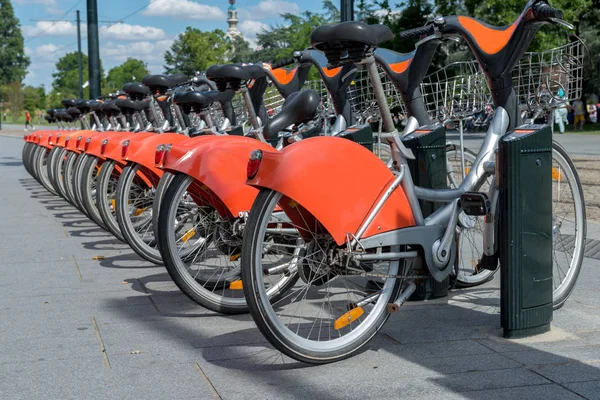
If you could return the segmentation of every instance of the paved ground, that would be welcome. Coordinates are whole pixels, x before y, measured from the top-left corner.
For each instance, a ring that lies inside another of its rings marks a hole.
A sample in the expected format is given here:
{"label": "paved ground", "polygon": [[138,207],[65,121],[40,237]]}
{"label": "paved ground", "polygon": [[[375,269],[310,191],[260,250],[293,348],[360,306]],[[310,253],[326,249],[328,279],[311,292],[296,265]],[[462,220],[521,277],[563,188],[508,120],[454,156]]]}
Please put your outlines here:
{"label": "paved ground", "polygon": [[[0,219],[3,234],[0,249],[0,398],[5,399],[134,399],[147,398],[170,399],[212,398],[237,399],[332,398],[557,399],[600,399],[600,261],[586,259],[575,293],[562,309],[555,313],[552,333],[520,341],[508,341],[499,336],[499,283],[497,279],[483,287],[453,292],[449,298],[429,302],[408,304],[395,314],[365,352],[347,361],[325,366],[307,366],[282,357],[265,342],[248,315],[229,317],[211,313],[190,302],[173,286],[163,268],[140,261],[128,248],[97,228],[63,201],[47,194],[25,171],[20,160],[22,142],[19,138],[0,137]],[[600,225],[590,226],[591,237],[600,238]],[[98,255],[106,257],[99,262],[91,259]]]}

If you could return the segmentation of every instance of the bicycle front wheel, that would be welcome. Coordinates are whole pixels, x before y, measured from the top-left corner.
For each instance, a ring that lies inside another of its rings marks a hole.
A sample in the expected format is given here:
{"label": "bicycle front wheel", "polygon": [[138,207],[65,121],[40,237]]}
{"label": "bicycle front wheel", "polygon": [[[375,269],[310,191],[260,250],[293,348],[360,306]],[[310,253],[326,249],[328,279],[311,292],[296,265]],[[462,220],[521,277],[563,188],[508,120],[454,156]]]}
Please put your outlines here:
{"label": "bicycle front wheel", "polygon": [[[276,215],[283,213],[277,209],[278,203],[294,201],[272,190],[263,189],[259,194],[252,208],[244,233],[242,256],[242,279],[247,302],[253,318],[260,330],[273,346],[285,354],[299,361],[320,364],[337,361],[351,356],[363,348],[381,328],[389,316],[385,306],[397,298],[402,281],[394,277],[380,279],[387,274],[397,276],[401,270],[400,261],[362,263],[358,268],[366,274],[347,268],[335,256],[338,247],[323,226],[300,205],[294,203],[294,217]],[[269,295],[282,279],[292,276],[300,276],[293,288],[278,288],[278,296]],[[273,240],[280,232],[285,233],[291,240]],[[290,251],[297,246],[304,250],[300,253]],[[380,282],[369,281],[370,273]],[[379,251],[399,251],[388,247]]]}
{"label": "bicycle front wheel", "polygon": [[572,292],[580,271],[584,256],[587,230],[585,205],[582,185],[579,176],[572,160],[564,148],[558,142],[553,142],[552,180],[553,222],[553,300],[554,310],[562,307]]}

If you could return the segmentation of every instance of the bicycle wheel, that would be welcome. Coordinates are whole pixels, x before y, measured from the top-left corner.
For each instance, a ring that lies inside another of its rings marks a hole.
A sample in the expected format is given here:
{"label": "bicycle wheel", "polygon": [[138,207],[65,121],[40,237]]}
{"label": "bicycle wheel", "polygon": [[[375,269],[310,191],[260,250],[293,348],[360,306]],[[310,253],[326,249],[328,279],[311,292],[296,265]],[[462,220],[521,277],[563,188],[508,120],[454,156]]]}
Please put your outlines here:
{"label": "bicycle wheel", "polygon": [[55,174],[55,165],[58,161],[58,156],[59,158],[61,148],[57,147],[53,147],[49,154],[48,159],[46,165],[47,169],[47,173],[49,180],[57,195],[60,195],[59,190],[58,192]]}
{"label": "bicycle wheel", "polygon": [[152,225],[154,229],[154,234],[157,239],[160,234],[158,227],[158,222],[160,210],[161,202],[162,199],[166,190],[174,178],[174,174],[168,172],[164,172],[158,183],[154,197],[152,208],[152,215],[153,221]]}
{"label": "bicycle wheel", "polygon": [[22,158],[23,164],[26,170],[29,174],[33,176],[31,159],[30,158],[30,154],[34,145],[32,145],[34,144],[29,142],[25,142],[22,151]]}
{"label": "bicycle wheel", "polygon": [[570,295],[578,278],[583,260],[587,233],[585,204],[581,182],[573,162],[564,148],[558,143],[553,141],[552,182],[553,196],[553,282],[554,286],[553,295],[553,302],[554,310],[562,307]]}
{"label": "bicycle wheel", "polygon": [[201,184],[186,174],[176,174],[163,195],[158,221],[159,247],[166,269],[174,282],[183,293],[196,303],[216,312],[234,314],[248,312],[240,281],[240,270],[241,236],[233,232],[234,218],[221,218],[214,208],[204,203],[197,197],[198,204],[189,192],[199,193]]}
{"label": "bicycle wheel", "polygon": [[[402,285],[401,279],[391,278],[381,278],[381,274],[398,276],[401,269],[405,274],[407,267],[399,261],[361,263],[359,268],[347,269],[341,260],[336,258],[336,245],[332,238],[316,219],[294,201],[294,219],[284,216],[276,217],[283,212],[277,210],[278,203],[293,201],[272,190],[262,189],[252,208],[245,228],[242,255],[242,280],[250,312],[259,329],[272,345],[285,354],[299,361],[318,364],[331,362],[350,357],[366,345],[380,329],[390,315],[385,308],[387,304],[395,301]],[[300,277],[294,287],[284,290],[278,289],[280,297],[273,300],[267,293],[280,285],[281,280],[295,275]],[[295,241],[271,245],[273,234],[283,229],[287,232],[291,240],[303,238],[302,244]],[[367,280],[371,274],[378,277],[380,284]],[[302,247],[303,253],[292,253],[289,248]],[[379,248],[383,252],[400,250],[398,246],[392,248]]]}
{"label": "bicycle wheel", "polygon": [[[479,262],[483,254],[483,235],[484,217],[476,216],[468,216],[463,213],[459,214],[459,221],[457,233],[457,256],[455,261],[456,281],[455,286],[465,288],[479,285],[489,281],[493,278],[494,271],[482,269],[478,267]],[[448,182],[449,188],[458,188],[463,180],[463,167],[460,146],[450,144],[447,148]],[[464,156],[464,175],[468,174],[476,158],[476,154],[465,148],[463,152]],[[481,188],[475,189],[487,193],[489,190],[490,181],[486,181]]]}
{"label": "bicycle wheel", "polygon": [[45,147],[39,146],[31,159],[31,161],[41,184],[53,195],[58,195],[52,184],[49,179],[47,167],[49,156],[51,150]]}
{"label": "bicycle wheel", "polygon": [[82,206],[93,221],[102,229],[109,231],[103,220],[98,208],[96,199],[98,182],[101,165],[102,165],[101,160],[94,156],[85,154],[83,158],[80,166],[76,173],[79,176],[77,184],[76,195],[80,197]]}
{"label": "bicycle wheel", "polygon": [[98,183],[96,187],[96,205],[103,222],[106,227],[115,237],[124,242],[126,242],[118,224],[116,217],[116,190],[120,173],[114,160],[105,160],[102,164],[98,177]]}
{"label": "bicycle wheel", "polygon": [[150,186],[139,177],[138,174],[140,168],[139,164],[130,164],[125,166],[118,180],[116,196],[116,214],[121,233],[126,241],[135,252],[143,258],[153,263],[161,265],[163,264],[162,258],[158,249],[153,227],[152,208],[154,196],[154,188]]}
{"label": "bicycle wheel", "polygon": [[74,206],[81,211],[81,207],[79,205],[76,200],[74,191],[73,186],[73,176],[74,166],[78,156],[76,152],[67,151],[65,160],[64,165],[64,171],[63,176],[65,192],[70,203]]}
{"label": "bicycle wheel", "polygon": [[56,155],[55,160],[53,164],[54,169],[53,170],[52,177],[54,178],[53,185],[61,197],[70,204],[70,200],[66,192],[64,173],[65,163],[67,154],[65,148],[60,148]]}

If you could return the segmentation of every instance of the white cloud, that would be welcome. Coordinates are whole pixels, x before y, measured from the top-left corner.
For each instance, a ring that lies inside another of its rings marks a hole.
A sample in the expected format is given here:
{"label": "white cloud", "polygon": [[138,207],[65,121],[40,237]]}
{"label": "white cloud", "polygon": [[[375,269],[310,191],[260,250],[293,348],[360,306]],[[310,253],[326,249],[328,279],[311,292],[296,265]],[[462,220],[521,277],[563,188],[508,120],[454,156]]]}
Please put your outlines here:
{"label": "white cloud", "polygon": [[133,25],[122,23],[111,25],[106,28],[104,27],[100,29],[100,35],[108,39],[128,41],[160,40],[165,38],[166,34],[162,29],[148,26]]}
{"label": "white cloud", "polygon": [[300,8],[296,3],[280,0],[263,0],[256,5],[248,8],[248,9],[243,8],[238,11],[238,17],[241,19],[265,19],[273,17],[277,17],[285,13],[297,14],[300,12]]}
{"label": "white cloud", "polygon": [[170,17],[176,19],[207,20],[220,20],[225,19],[225,15],[222,10],[215,6],[211,6],[188,0],[150,0],[150,4],[146,9],[143,14],[147,16],[151,16]]}
{"label": "white cloud", "polygon": [[244,38],[251,39],[256,38],[257,34],[264,30],[268,29],[268,25],[258,21],[250,20],[242,20],[238,26],[239,30],[244,34]]}
{"label": "white cloud", "polygon": [[[71,36],[75,37],[77,33],[77,26],[73,23],[65,21],[55,22],[39,21],[33,26],[22,26],[22,32],[25,38],[32,37],[42,33],[45,36]],[[85,23],[81,27],[82,35],[85,35],[86,31]]]}
{"label": "white cloud", "polygon": [[53,14],[55,14],[54,11],[58,9],[57,0],[14,0],[15,3],[21,5],[39,5],[46,6],[46,12]]}
{"label": "white cloud", "polygon": [[108,42],[100,48],[102,60],[106,58],[114,61],[118,63],[121,63],[127,60],[127,58],[136,58],[142,60],[150,65],[154,65],[162,63],[166,50],[169,49],[173,42],[173,40],[166,39],[153,42],[143,41],[124,44],[119,44],[112,42]]}

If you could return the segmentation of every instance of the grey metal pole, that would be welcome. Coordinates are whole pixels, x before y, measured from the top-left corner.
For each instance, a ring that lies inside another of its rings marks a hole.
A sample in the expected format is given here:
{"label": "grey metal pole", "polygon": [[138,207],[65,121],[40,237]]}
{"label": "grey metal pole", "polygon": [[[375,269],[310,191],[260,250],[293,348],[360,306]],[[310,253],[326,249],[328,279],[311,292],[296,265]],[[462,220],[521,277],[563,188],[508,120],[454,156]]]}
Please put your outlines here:
{"label": "grey metal pole", "polygon": [[353,21],[354,19],[354,0],[340,0],[340,18],[341,22],[349,21]]}
{"label": "grey metal pole", "polygon": [[90,99],[94,99],[100,96],[100,68],[99,45],[98,22],[97,0],[87,0],[87,15],[88,37],[88,53],[89,89]]}
{"label": "grey metal pole", "polygon": [[76,11],[77,27],[78,52],[78,63],[79,85],[79,98],[83,100],[83,76],[82,63],[81,40],[81,33],[80,26],[81,22],[80,17],[80,11],[78,10]]}

